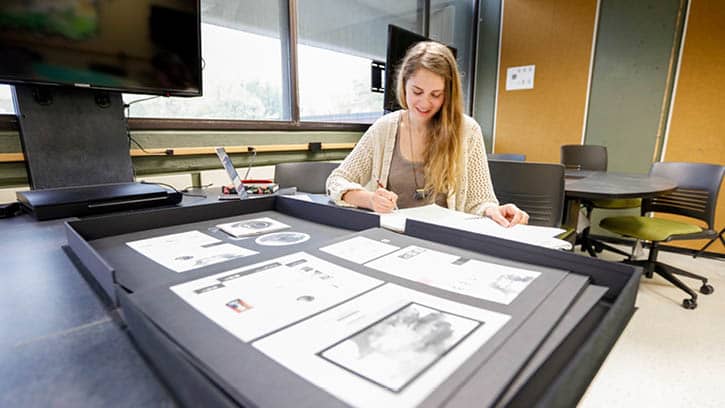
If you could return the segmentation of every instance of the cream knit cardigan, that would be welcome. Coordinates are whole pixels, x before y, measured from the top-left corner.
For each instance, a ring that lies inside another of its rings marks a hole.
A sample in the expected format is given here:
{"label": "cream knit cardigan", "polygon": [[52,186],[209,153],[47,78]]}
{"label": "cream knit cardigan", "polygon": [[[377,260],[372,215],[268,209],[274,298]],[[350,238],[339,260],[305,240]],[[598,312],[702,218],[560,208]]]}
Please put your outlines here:
{"label": "cream knit cardigan", "polygon": [[[366,131],[353,150],[340,165],[329,176],[326,183],[327,194],[339,205],[350,205],[342,201],[341,197],[346,191],[364,189],[374,191],[377,187],[377,179],[386,187],[395,143],[397,130],[404,110],[400,110],[381,117]],[[457,190],[447,192],[447,208],[482,216],[487,207],[498,205],[491,182],[481,129],[474,119],[464,115],[461,132],[463,138],[462,153],[463,169],[460,182]]]}

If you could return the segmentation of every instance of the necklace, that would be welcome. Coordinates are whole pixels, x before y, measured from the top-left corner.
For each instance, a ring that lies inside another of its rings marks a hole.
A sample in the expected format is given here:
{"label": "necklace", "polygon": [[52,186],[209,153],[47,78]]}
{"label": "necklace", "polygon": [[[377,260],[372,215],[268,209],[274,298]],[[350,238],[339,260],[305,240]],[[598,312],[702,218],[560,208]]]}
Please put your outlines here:
{"label": "necklace", "polygon": [[412,133],[412,122],[411,123],[409,113],[408,115],[408,131],[410,146],[410,150],[411,154],[410,159],[411,166],[414,178],[415,190],[413,197],[416,200],[422,200],[426,198],[425,188],[419,188],[418,180],[415,161],[414,152],[413,140]]}

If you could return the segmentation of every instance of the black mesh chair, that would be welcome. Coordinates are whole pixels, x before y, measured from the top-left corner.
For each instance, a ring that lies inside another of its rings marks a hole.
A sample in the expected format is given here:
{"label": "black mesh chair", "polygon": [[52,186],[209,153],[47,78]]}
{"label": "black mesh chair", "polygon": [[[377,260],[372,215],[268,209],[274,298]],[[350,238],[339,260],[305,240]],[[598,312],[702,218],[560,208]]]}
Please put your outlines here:
{"label": "black mesh chair", "polygon": [[530,215],[529,223],[533,225],[559,227],[562,221],[564,202],[564,166],[557,164],[539,163],[499,160],[489,160],[489,167],[494,190],[500,203],[513,203]]}
{"label": "black mesh chair", "polygon": [[339,163],[323,162],[295,162],[291,163],[282,163],[275,165],[275,170],[274,179],[280,188],[292,187],[296,187],[298,191],[313,194],[324,194],[326,191],[325,185],[328,177],[333,170],[339,166]]}
{"label": "black mesh chair", "polygon": [[[606,146],[596,145],[562,145],[561,148],[560,162],[569,170],[607,171],[608,165],[608,155]],[[637,198],[631,199],[616,199],[586,200],[582,202],[585,209],[587,218],[591,220],[591,214],[594,209],[619,209],[638,208],[641,204],[641,199]],[[581,233],[578,238],[578,242],[581,246],[582,251],[588,252],[591,256],[596,257],[596,253],[600,252],[604,249],[627,256],[629,254],[619,249],[609,245],[599,240],[596,240],[590,237],[590,227],[586,227]]]}
{"label": "black mesh chair", "polygon": [[[642,200],[641,216],[630,216],[608,217],[600,222],[600,226],[612,232],[629,237],[651,242],[648,260],[636,260],[626,259],[625,262],[643,266],[645,276],[651,278],[655,272],[688,294],[691,298],[683,300],[682,305],[688,309],[694,309],[697,305],[697,294],[674,275],[679,275],[699,280],[703,283],[699,291],[705,295],[713,292],[713,287],[707,283],[707,278],[663,263],[656,259],[661,243],[677,240],[705,239],[717,237],[718,233],[714,226],[717,198],[725,171],[725,166],[701,163],[657,162],[652,165],[649,175],[667,178],[677,182],[678,188],[669,194]],[[665,218],[646,216],[649,212],[675,214],[706,222],[707,227],[703,228],[692,223]]]}
{"label": "black mesh chair", "polygon": [[487,153],[487,159],[492,160],[499,160],[520,161],[526,161],[526,157],[525,154],[507,153]]}

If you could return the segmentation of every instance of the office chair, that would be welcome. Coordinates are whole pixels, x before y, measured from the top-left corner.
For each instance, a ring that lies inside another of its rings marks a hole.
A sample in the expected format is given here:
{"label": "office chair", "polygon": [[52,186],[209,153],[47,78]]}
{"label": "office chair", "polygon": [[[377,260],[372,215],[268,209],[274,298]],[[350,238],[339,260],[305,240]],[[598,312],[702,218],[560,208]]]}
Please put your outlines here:
{"label": "office chair", "polygon": [[[596,145],[562,145],[560,153],[560,162],[569,170],[607,171],[608,163],[608,155],[606,146]],[[619,209],[638,208],[641,204],[641,199],[635,198],[633,199],[612,199],[586,200],[582,202],[586,212],[587,219],[591,219],[591,214],[594,209]],[[590,227],[586,227],[581,233],[579,240],[582,251],[588,252],[590,256],[594,257],[604,249],[623,255],[629,256],[630,254],[603,242],[590,237]]]}
{"label": "office chair", "polygon": [[566,169],[578,170],[607,171],[608,161],[607,149],[606,146],[594,145],[562,145],[560,153],[560,163],[564,165]]}
{"label": "office chair", "polygon": [[542,226],[559,227],[563,219],[564,196],[564,167],[559,164],[538,163],[501,160],[489,160],[489,166],[491,178],[496,196],[500,203],[513,203],[530,215],[529,224]]}
{"label": "office chair", "polygon": [[487,159],[492,160],[500,160],[521,161],[526,161],[526,157],[525,154],[507,153],[487,153]]}
{"label": "office chair", "polygon": [[[640,260],[624,259],[628,263],[643,266],[645,276],[651,278],[655,272],[690,295],[690,299],[683,299],[682,306],[688,309],[697,308],[697,294],[674,275],[679,275],[703,281],[699,291],[705,295],[713,292],[713,287],[707,283],[707,278],[663,263],[656,259],[662,242],[716,237],[718,233],[714,229],[715,210],[719,191],[725,172],[725,166],[700,163],[666,162],[656,162],[651,166],[650,175],[668,178],[677,182],[678,186],[675,191],[666,195],[642,200],[641,216],[629,216],[607,217],[600,222],[601,227],[621,235],[651,242],[648,260]],[[645,216],[648,212],[676,214],[703,221],[707,224],[707,229],[687,222]]]}
{"label": "office chair", "polygon": [[721,243],[725,246],[725,228],[721,229],[717,236],[714,237],[701,248],[699,249],[697,253],[693,255],[693,259],[694,258],[701,255],[707,250],[707,248],[719,239]]}
{"label": "office chair", "polygon": [[274,179],[280,188],[291,187],[297,187],[297,191],[313,194],[324,194],[326,190],[325,186],[327,178],[332,171],[340,165],[338,163],[324,162],[311,162],[296,162],[275,164],[275,170]]}

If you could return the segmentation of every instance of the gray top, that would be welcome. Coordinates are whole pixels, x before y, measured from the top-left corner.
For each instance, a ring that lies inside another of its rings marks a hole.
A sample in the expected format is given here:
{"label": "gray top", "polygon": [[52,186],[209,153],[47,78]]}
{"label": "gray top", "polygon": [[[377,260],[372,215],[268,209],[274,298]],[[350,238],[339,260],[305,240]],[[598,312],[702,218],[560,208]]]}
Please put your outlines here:
{"label": "gray top", "polygon": [[[425,186],[425,181],[424,162],[415,162],[407,160],[401,152],[400,141],[400,132],[398,131],[396,135],[395,147],[393,153],[389,173],[387,185],[389,190],[394,192],[398,195],[397,208],[408,208],[417,207],[429,204],[433,201],[432,197],[423,197],[422,193]],[[446,195],[439,193],[435,203],[447,209]]]}

